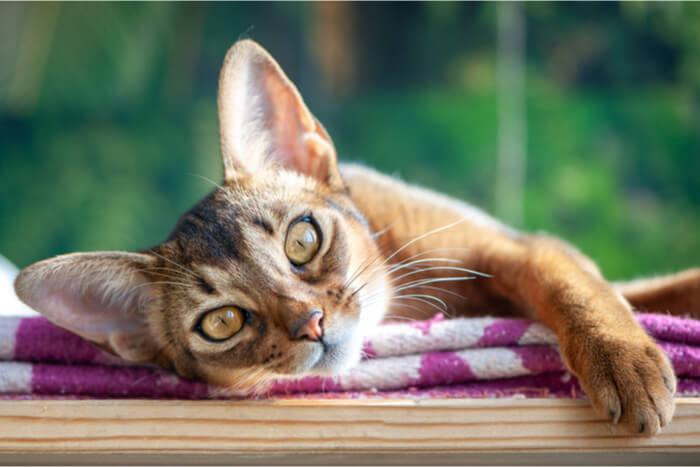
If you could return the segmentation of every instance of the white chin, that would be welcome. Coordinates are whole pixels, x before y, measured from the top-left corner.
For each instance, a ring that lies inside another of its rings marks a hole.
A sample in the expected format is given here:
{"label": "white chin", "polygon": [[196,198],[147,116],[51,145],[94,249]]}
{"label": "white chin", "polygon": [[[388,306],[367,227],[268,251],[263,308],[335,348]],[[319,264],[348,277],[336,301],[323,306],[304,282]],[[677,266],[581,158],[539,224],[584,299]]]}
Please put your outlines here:
{"label": "white chin", "polygon": [[340,373],[353,367],[358,364],[361,358],[362,342],[362,336],[356,332],[350,339],[331,345],[327,346],[318,360],[312,367],[310,371],[312,373],[322,375],[331,375]]}

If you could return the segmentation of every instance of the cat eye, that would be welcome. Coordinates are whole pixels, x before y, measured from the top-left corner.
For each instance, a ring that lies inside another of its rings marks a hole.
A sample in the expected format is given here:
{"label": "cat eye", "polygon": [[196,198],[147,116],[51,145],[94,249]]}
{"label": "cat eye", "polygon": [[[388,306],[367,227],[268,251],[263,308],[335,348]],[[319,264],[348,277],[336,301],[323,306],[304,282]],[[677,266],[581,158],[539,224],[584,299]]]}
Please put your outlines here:
{"label": "cat eye", "polygon": [[244,310],[233,306],[228,306],[213,310],[205,314],[200,321],[197,329],[206,339],[214,341],[222,341],[228,339],[238,332],[243,326],[245,322],[246,314]]}
{"label": "cat eye", "polygon": [[285,242],[285,251],[288,258],[294,265],[299,266],[308,263],[315,255],[318,251],[320,246],[320,233],[314,221],[309,217],[304,217],[297,220],[291,224],[288,230]]}

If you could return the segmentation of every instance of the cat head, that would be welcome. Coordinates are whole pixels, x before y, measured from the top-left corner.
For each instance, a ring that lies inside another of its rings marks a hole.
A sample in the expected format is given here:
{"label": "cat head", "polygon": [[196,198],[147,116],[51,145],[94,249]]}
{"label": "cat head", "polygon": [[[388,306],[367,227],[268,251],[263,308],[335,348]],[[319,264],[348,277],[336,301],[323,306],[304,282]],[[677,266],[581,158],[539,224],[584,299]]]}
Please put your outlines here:
{"label": "cat head", "polygon": [[340,175],[334,145],[325,130],[307,108],[297,90],[271,56],[257,44],[248,40],[236,43],[227,54],[220,74],[218,105],[225,181],[181,218],[165,242],[143,252],[100,252],[67,254],[36,263],[23,270],[14,284],[19,297],[53,322],[76,333],[127,360],[154,363],[175,369],[180,375],[245,390],[272,376],[337,372],[359,361],[364,333],[381,320],[388,299],[377,246],[366,220],[354,205]]}

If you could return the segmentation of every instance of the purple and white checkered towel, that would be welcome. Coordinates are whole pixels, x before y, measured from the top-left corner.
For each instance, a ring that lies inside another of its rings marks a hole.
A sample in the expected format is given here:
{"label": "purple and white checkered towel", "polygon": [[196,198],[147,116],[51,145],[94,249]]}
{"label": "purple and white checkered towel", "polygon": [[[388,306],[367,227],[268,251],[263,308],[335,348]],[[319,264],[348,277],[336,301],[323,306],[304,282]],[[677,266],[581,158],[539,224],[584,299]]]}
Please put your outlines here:
{"label": "purple and white checkered towel", "polygon": [[[387,323],[380,326],[367,338],[364,349],[366,356],[358,366],[333,378],[308,377],[274,382],[264,397],[382,398],[405,397],[488,397],[511,396],[538,397],[582,397],[583,393],[576,380],[563,366],[553,333],[542,324],[520,319],[477,318],[445,320],[438,316],[430,320],[407,323]],[[222,396],[220,389],[200,382],[183,380],[171,373],[151,367],[130,365],[102,351],[88,342],[40,317],[0,317],[0,392],[5,398],[59,396],[82,397],[132,397],[197,399]],[[654,337],[671,360],[679,379],[678,395],[700,395],[700,321],[663,315],[639,314],[637,320]]]}

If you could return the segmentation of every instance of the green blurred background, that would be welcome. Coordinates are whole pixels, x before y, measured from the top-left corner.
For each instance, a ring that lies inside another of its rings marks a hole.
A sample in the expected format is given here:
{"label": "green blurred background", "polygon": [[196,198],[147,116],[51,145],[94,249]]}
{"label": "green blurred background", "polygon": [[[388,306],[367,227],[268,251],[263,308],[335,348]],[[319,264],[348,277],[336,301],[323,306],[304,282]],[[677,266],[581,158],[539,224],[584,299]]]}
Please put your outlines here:
{"label": "green blurred background", "polygon": [[617,279],[700,265],[700,3],[530,3],[526,4],[438,3],[385,4],[303,3],[99,3],[0,3],[0,252],[21,267],[54,254],[96,249],[140,249],[162,241],[180,214],[212,188],[202,177],[221,179],[215,99],[218,71],[227,48],[238,38],[255,38],[276,57],[335,140],[341,159],[358,161],[467,200],[523,228],[548,231],[568,239],[599,263],[608,278]]}

